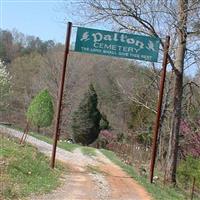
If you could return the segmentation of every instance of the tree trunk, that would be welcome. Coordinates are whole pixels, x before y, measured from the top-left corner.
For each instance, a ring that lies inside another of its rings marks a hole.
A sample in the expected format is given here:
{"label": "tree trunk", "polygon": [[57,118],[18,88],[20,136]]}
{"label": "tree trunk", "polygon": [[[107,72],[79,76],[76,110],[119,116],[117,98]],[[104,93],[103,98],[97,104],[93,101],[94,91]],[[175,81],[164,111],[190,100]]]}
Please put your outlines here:
{"label": "tree trunk", "polygon": [[187,30],[187,18],[188,0],[179,0],[178,3],[179,9],[178,18],[179,18],[177,26],[178,40],[178,47],[176,51],[175,70],[175,83],[174,87],[173,106],[173,112],[172,116],[171,129],[169,141],[168,153],[167,160],[166,173],[165,175],[166,181],[173,183],[175,186],[176,182],[176,178],[177,162],[178,155],[179,135],[179,130],[181,118],[181,106],[182,102],[183,86],[183,78],[184,60],[186,48]]}
{"label": "tree trunk", "polygon": [[40,133],[40,126],[37,126],[37,133]]}

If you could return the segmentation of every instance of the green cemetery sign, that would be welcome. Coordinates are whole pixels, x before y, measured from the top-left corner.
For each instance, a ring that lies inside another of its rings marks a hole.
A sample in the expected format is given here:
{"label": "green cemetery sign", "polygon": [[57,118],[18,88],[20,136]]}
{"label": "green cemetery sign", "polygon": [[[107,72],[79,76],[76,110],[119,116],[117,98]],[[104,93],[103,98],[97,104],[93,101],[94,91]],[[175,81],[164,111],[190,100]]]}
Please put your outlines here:
{"label": "green cemetery sign", "polygon": [[121,57],[131,59],[146,60],[144,61],[156,62],[158,58],[159,45],[160,43],[159,38],[140,35],[129,34],[125,33],[107,31],[78,27],[75,46],[75,51],[89,53],[105,55],[110,56]]}

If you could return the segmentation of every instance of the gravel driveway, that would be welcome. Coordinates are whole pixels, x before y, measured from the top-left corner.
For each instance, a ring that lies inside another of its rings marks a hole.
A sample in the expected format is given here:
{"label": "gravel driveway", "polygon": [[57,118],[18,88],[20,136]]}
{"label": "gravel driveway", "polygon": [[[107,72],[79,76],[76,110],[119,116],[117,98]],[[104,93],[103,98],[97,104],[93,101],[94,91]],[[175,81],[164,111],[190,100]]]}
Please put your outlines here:
{"label": "gravel driveway", "polygon": [[[57,148],[56,159],[60,160],[66,165],[69,170],[67,174],[62,177],[62,181],[63,183],[60,188],[58,188],[50,193],[37,196],[34,195],[28,198],[30,200],[153,200],[150,196],[145,190],[144,188],[131,178],[120,168],[114,164],[103,155],[100,151],[96,150],[97,156],[90,157],[82,154],[80,149],[76,148],[73,152],[69,152],[60,148]],[[31,136],[27,136],[27,142],[32,144],[34,146],[41,152],[50,157],[52,150],[52,145],[37,139]],[[0,132],[14,137],[21,138],[22,132],[11,129],[0,125]]]}

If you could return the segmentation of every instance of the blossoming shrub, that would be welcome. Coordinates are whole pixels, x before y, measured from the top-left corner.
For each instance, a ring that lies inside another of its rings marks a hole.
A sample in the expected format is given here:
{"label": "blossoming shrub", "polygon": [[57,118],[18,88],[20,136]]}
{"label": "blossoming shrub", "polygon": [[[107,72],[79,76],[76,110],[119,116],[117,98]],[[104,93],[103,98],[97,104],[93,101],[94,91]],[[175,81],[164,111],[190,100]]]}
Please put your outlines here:
{"label": "blossoming shrub", "polygon": [[183,158],[187,156],[191,156],[195,158],[200,158],[200,129],[196,128],[197,127],[192,127],[192,126],[188,121],[184,120],[182,120],[180,126],[180,134],[181,132],[180,139],[180,149],[181,157]]}
{"label": "blossoming shrub", "polygon": [[200,131],[199,126],[200,124],[198,124],[200,120],[196,118],[195,124],[193,119],[193,123],[190,123],[188,119],[187,121],[185,119],[181,121],[180,128],[180,134],[181,132],[180,139],[180,156],[181,160],[178,167],[178,178],[179,182],[183,184],[186,188],[190,185],[192,184],[194,177],[195,179],[195,183],[196,187],[200,188]]}
{"label": "blossoming shrub", "polygon": [[98,146],[99,148],[103,148],[113,150],[113,149],[109,148],[113,145],[114,145],[115,142],[116,144],[116,138],[115,134],[111,131],[107,130],[101,130],[99,134],[98,141]]}
{"label": "blossoming shrub", "polygon": [[0,60],[0,111],[3,112],[1,111],[6,111],[6,108],[7,110],[9,104],[8,103],[9,101],[8,100],[11,90],[11,77],[6,67],[6,66],[3,61]]}

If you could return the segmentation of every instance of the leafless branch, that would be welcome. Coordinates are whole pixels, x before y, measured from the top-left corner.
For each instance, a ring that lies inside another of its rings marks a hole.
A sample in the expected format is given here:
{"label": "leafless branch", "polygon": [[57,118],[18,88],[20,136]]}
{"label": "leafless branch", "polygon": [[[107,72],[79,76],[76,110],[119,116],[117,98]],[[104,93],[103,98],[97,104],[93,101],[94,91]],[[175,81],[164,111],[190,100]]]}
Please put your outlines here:
{"label": "leafless branch", "polygon": [[143,103],[134,97],[129,95],[130,94],[127,94],[125,90],[119,81],[118,79],[117,82],[117,83],[121,90],[124,95],[126,95],[127,98],[132,101],[143,107],[144,107],[149,110],[153,112],[153,113],[157,113],[155,109],[148,106],[147,101],[146,104]]}

